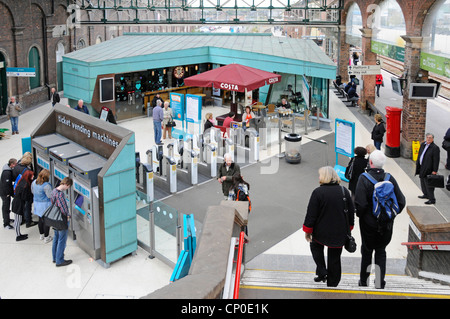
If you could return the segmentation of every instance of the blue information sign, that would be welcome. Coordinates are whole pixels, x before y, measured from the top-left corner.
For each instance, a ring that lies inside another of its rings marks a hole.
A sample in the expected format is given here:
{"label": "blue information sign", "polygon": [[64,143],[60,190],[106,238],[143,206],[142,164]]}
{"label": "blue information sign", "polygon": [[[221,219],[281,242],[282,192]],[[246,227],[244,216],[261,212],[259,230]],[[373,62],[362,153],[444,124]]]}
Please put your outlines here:
{"label": "blue information sign", "polygon": [[338,153],[350,157],[354,157],[355,133],[355,123],[340,119],[335,119],[335,144],[336,160],[336,164],[334,168],[338,174],[341,179],[347,182],[349,181],[345,177],[345,173],[346,165],[345,167],[338,164]]}

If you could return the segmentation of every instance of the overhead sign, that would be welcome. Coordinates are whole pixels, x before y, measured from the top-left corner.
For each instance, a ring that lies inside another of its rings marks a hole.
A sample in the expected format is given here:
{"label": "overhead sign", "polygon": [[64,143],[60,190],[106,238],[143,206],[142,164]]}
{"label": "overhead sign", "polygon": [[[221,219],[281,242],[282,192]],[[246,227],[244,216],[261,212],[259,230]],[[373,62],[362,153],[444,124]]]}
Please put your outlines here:
{"label": "overhead sign", "polygon": [[348,66],[348,74],[351,75],[369,75],[380,74],[381,70],[380,65],[358,65],[354,66]]}
{"label": "overhead sign", "polygon": [[36,75],[36,73],[35,68],[24,68],[10,67],[6,69],[7,76],[12,77],[35,77]]}

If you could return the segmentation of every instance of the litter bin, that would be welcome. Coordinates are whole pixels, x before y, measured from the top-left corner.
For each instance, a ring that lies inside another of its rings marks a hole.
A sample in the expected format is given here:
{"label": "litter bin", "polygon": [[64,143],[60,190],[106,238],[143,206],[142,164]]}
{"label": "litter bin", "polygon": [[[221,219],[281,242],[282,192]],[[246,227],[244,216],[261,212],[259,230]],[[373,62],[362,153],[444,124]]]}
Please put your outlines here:
{"label": "litter bin", "polygon": [[292,133],[288,134],[284,137],[285,141],[285,158],[288,163],[297,164],[301,162],[301,144],[302,136],[298,134]]}
{"label": "litter bin", "polygon": [[401,122],[401,115],[402,109],[388,106],[384,109],[386,109],[386,140],[385,155],[388,157],[400,157],[400,144]]}

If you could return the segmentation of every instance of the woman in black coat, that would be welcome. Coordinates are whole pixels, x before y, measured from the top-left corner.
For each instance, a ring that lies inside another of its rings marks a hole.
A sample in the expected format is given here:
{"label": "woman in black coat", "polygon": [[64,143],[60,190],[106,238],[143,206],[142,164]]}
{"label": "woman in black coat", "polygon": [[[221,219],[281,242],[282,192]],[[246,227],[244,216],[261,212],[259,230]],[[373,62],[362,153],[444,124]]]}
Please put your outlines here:
{"label": "woman in black coat", "polygon": [[16,241],[26,240],[29,237],[25,233],[23,236],[20,232],[20,227],[24,213],[25,207],[27,202],[30,203],[33,201],[33,195],[31,191],[31,185],[34,175],[33,171],[27,170],[23,174],[16,187],[14,193],[15,193],[14,198],[12,204],[12,210],[16,215],[14,221],[14,225],[16,233]]}
{"label": "woman in black coat", "polygon": [[385,135],[386,130],[381,114],[375,114],[374,118],[376,123],[372,130],[371,137],[374,142],[375,147],[379,150],[381,149],[381,145],[383,141],[384,133]]}
{"label": "woman in black coat", "polygon": [[368,163],[368,159],[365,158],[367,152],[366,148],[362,147],[356,147],[354,150],[355,156],[351,160],[348,165],[346,169],[346,176],[352,165],[352,171],[351,176],[349,180],[349,189],[352,194],[352,198],[354,198],[355,191],[359,176],[364,172],[367,167]]}
{"label": "woman in black coat", "polygon": [[[329,166],[319,168],[319,178],[320,186],[313,191],[310,198],[303,227],[306,239],[309,243],[313,258],[316,264],[316,277],[314,281],[326,281],[328,287],[335,287],[339,284],[341,277],[341,262],[340,258],[349,230],[353,229],[354,221],[354,205],[349,192],[345,187],[339,185],[341,181],[335,170]],[[324,246],[328,247],[327,253],[328,257],[328,268],[325,263],[324,252]],[[348,216],[345,214],[344,193],[347,202]]]}

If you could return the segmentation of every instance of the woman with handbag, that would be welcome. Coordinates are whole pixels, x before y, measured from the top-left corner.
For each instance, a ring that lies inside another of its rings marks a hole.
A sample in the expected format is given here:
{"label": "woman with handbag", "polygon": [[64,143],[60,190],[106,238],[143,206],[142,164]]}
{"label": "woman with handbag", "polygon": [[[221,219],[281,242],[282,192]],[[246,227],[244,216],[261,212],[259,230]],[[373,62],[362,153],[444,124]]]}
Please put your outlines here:
{"label": "woman with handbag", "polygon": [[[316,265],[316,273],[315,282],[326,282],[328,287],[335,287],[339,284],[341,277],[341,259],[342,249],[352,238],[350,232],[354,224],[354,205],[349,192],[346,188],[340,185],[341,180],[334,169],[329,166],[319,168],[319,180],[320,186],[315,189],[312,193],[308,204],[307,211],[303,226],[303,230],[305,233],[305,238],[310,244],[311,253]],[[328,247],[327,254],[328,258],[326,266],[324,255],[324,246]]]}
{"label": "woman with handbag", "polygon": [[50,227],[45,225],[42,216],[45,210],[51,205],[51,201],[52,187],[49,181],[50,173],[48,169],[44,169],[39,172],[37,179],[31,184],[31,190],[33,194],[34,212],[35,215],[39,216],[39,220],[38,225],[40,236],[40,240],[44,240],[44,244],[50,242],[53,238],[49,234]]}
{"label": "woman with handbag", "polygon": [[[53,242],[52,251],[53,262],[55,262],[57,267],[64,266],[71,264],[73,260],[64,260],[64,251],[66,246],[68,231],[68,227],[64,229],[54,229],[54,238]],[[53,190],[51,196],[51,202],[58,207],[63,215],[68,219],[70,218],[67,203],[64,192],[72,186],[73,182],[71,178],[67,177],[61,181],[60,185]]]}
{"label": "woman with handbag", "polygon": [[20,230],[20,226],[22,222],[22,218],[24,214],[25,207],[27,202],[31,203],[33,200],[33,195],[31,191],[31,184],[34,177],[34,173],[30,170],[26,170],[22,175],[14,191],[14,198],[12,204],[12,210],[16,215],[14,221],[14,226],[16,233],[16,241],[20,241],[28,239],[28,234],[21,234]]}
{"label": "woman with handbag", "polygon": [[165,101],[167,102],[164,102],[163,115],[163,139],[166,139],[166,132],[168,132],[168,136],[170,140],[172,137],[171,133],[173,125],[170,123],[173,123],[173,115],[172,110],[169,106],[169,102]]}

